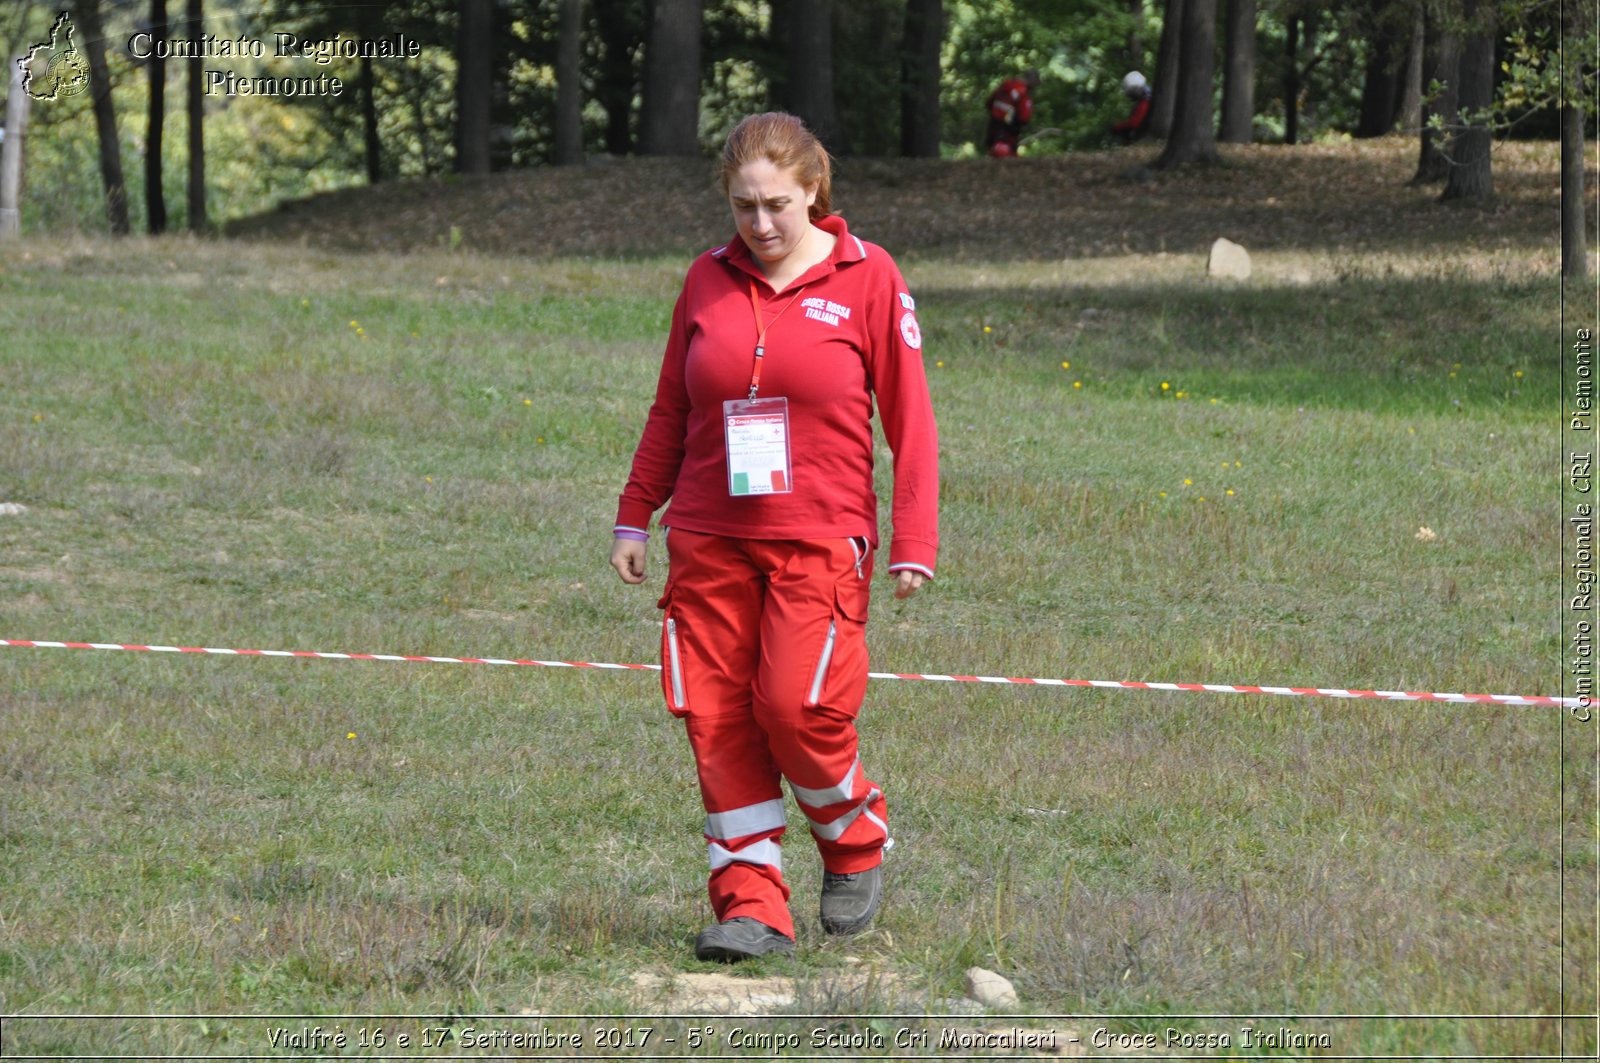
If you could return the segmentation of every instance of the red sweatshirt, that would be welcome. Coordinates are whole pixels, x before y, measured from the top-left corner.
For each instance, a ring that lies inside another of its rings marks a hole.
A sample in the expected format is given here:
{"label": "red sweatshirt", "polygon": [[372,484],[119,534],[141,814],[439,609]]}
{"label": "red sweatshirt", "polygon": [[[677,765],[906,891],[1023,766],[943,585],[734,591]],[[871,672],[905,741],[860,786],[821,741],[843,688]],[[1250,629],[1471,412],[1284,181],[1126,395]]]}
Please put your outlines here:
{"label": "red sweatshirt", "polygon": [[1033,109],[1030,86],[1025,80],[1015,78],[1002,81],[991,94],[987,102],[991,117],[1016,131],[1031,121]]}
{"label": "red sweatshirt", "polygon": [[[837,238],[832,254],[776,295],[740,237],[699,256],[691,266],[676,305],[652,407],[618,509],[616,530],[645,530],[654,511],[671,498],[662,525],[704,533],[749,538],[811,538],[864,536],[877,544],[877,499],[873,485],[873,397],[894,458],[893,535],[889,571],[910,568],[932,576],[937,552],[937,433],[921,357],[921,337],[911,296],[893,260],[883,249],[852,236],[841,216],[829,216],[815,223]],[[759,395],[788,398],[793,489],[789,493],[729,496],[722,402],[748,396],[757,331],[749,281],[754,277],[767,332]]]}
{"label": "red sweatshirt", "polygon": [[1112,125],[1111,129],[1115,132],[1129,132],[1138,133],[1144,131],[1151,108],[1151,97],[1147,94],[1135,100],[1132,110],[1127,118]]}

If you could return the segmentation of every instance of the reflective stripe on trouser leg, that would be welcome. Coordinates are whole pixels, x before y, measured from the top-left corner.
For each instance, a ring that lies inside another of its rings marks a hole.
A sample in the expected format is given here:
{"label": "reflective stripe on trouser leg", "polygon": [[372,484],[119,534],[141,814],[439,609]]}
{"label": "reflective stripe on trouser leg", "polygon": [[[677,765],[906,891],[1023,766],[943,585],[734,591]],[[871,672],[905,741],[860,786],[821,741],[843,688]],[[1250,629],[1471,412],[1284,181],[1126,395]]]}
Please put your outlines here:
{"label": "reflective stripe on trouser leg", "polygon": [[825,841],[838,841],[855,821],[864,814],[882,830],[886,833],[885,825],[870,812],[868,806],[882,796],[880,791],[873,789],[867,795],[864,800],[850,808],[847,812],[830,822],[819,821],[807,816],[807,820],[814,835]]}
{"label": "reflective stripe on trouser leg", "polygon": [[782,866],[781,847],[778,840],[786,825],[786,813],[783,800],[779,798],[722,812],[708,813],[705,830],[711,871],[715,873],[735,863],[767,866],[781,876]]}
{"label": "reflective stripe on trouser leg", "polygon": [[728,842],[782,828],[786,826],[786,813],[783,800],[779,797],[751,805],[720,812],[707,813],[705,833],[708,840]]}
{"label": "reflective stripe on trouser leg", "polygon": [[781,848],[777,843],[770,840],[761,840],[747,845],[737,850],[731,850],[716,842],[709,843],[709,857],[712,870],[716,871],[735,863],[742,863],[763,866],[769,866],[781,873]]}
{"label": "reflective stripe on trouser leg", "polygon": [[804,806],[819,808],[847,801],[851,798],[854,792],[853,784],[859,768],[859,758],[853,759],[848,770],[839,782],[831,786],[814,789],[798,785],[791,778],[790,787],[798,801]]}
{"label": "reflective stripe on trouser leg", "polygon": [[790,786],[810,826],[827,870],[837,873],[855,873],[881,863],[881,852],[891,846],[886,820],[886,807],[881,789],[863,776],[858,761],[853,761],[843,777],[831,787],[807,788],[790,781]]}

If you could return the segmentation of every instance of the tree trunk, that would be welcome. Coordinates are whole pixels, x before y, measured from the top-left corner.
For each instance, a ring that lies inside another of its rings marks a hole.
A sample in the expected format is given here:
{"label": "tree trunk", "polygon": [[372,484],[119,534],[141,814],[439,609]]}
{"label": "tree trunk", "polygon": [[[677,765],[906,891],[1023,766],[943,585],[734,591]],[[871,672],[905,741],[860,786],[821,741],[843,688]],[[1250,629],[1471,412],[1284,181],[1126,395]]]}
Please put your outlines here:
{"label": "tree trunk", "polygon": [[362,116],[365,169],[370,185],[381,183],[381,151],[375,97],[375,77],[372,57],[364,56],[360,59],[359,74],[359,87]]}
{"label": "tree trunk", "polygon": [[1126,66],[1129,71],[1140,70],[1144,65],[1142,30],[1144,11],[1144,0],[1128,0],[1128,11],[1131,21],[1126,43]]}
{"label": "tree trunk", "polygon": [[1414,15],[1412,35],[1401,74],[1399,89],[1399,101],[1396,114],[1396,124],[1400,130],[1408,134],[1414,133],[1420,124],[1424,38],[1423,14],[1420,5]]}
{"label": "tree trunk", "polygon": [[1212,85],[1215,65],[1215,24],[1216,0],[1184,0],[1180,51],[1178,64],[1180,82],[1171,131],[1162,154],[1152,166],[1158,170],[1172,169],[1183,165],[1214,163],[1218,158],[1215,141]]}
{"label": "tree trunk", "polygon": [[1459,101],[1458,134],[1453,138],[1449,149],[1450,163],[1446,186],[1440,197],[1442,201],[1485,200],[1493,195],[1491,163],[1491,134],[1487,124],[1487,112],[1493,101],[1495,36],[1492,27],[1492,9],[1485,0],[1465,0],[1464,14],[1469,27],[1459,66]]}
{"label": "tree trunk", "polygon": [[901,119],[901,155],[909,157],[938,158],[940,153],[941,119],[939,102],[940,60],[944,29],[943,0],[907,0],[902,48]]}
{"label": "tree trunk", "polygon": [[832,49],[832,16],[833,0],[801,0],[788,6],[786,20],[788,61],[785,94],[788,109],[801,118],[832,153],[843,154],[845,150],[835,108]]}
{"label": "tree trunk", "polygon": [[457,171],[464,174],[488,174],[491,170],[490,135],[494,0],[460,0],[457,54]]}
{"label": "tree trunk", "polygon": [[769,12],[767,42],[772,59],[767,70],[767,105],[769,109],[795,111],[789,100],[789,82],[791,62],[789,54],[792,44],[790,9],[798,0],[769,0],[768,7]]}
{"label": "tree trunk", "polygon": [[[834,5],[832,37],[836,44],[835,69],[841,79],[849,72],[851,81],[835,85],[835,100],[858,101],[856,106],[836,105],[840,143],[858,155],[884,157],[895,155],[900,141],[900,115],[895,103],[904,101],[901,46],[905,15],[884,2]],[[871,101],[871,105],[861,106],[860,102]]]}
{"label": "tree trunk", "polygon": [[646,50],[639,147],[643,155],[690,156],[699,154],[699,107],[702,0],[655,0]]}
{"label": "tree trunk", "polygon": [[1179,94],[1181,25],[1186,0],[1166,0],[1156,66],[1148,128],[1151,135],[1158,138],[1167,138],[1172,128],[1175,111],[1175,103]]}
{"label": "tree trunk", "polygon": [[81,25],[84,51],[87,55],[90,74],[92,101],[99,146],[99,160],[110,228],[113,235],[122,236],[130,232],[127,194],[122,165],[112,92],[112,83],[105,55],[105,34],[101,23],[98,0],[75,0],[74,7],[77,22]]}
{"label": "tree trunk", "polygon": [[[187,93],[186,106],[188,126],[188,185],[187,205],[189,230],[196,233],[203,233],[208,229],[204,137],[204,57],[196,55],[187,59]],[[204,32],[204,0],[186,0],[186,31],[191,39],[198,40]]]}
{"label": "tree trunk", "polygon": [[1383,137],[1392,130],[1397,100],[1397,74],[1394,48],[1388,29],[1378,24],[1370,30],[1368,37],[1369,54],[1365,69],[1361,108],[1355,135],[1359,138]]}
{"label": "tree trunk", "polygon": [[1225,34],[1225,57],[1220,141],[1228,143],[1250,143],[1253,138],[1256,14],[1256,0],[1227,0],[1228,4]]}
{"label": "tree trunk", "polygon": [[582,0],[561,0],[556,69],[557,91],[554,162],[557,166],[581,165],[583,161],[581,67],[581,30],[583,18]]}
{"label": "tree trunk", "polygon": [[[1437,81],[1443,86],[1438,96],[1424,99],[1421,112],[1418,167],[1410,183],[1414,185],[1434,183],[1445,180],[1450,168],[1450,162],[1444,151],[1445,143],[1458,118],[1458,99],[1460,46],[1458,38],[1442,26],[1440,20],[1425,9],[1424,20],[1425,43],[1422,82],[1425,89]],[[1430,118],[1439,115],[1444,125],[1444,131],[1433,130]]]}
{"label": "tree trunk", "polygon": [[1285,144],[1292,145],[1298,143],[1298,130],[1300,83],[1299,52],[1302,21],[1298,15],[1292,15],[1287,19],[1285,43],[1286,56],[1284,90],[1285,114]]}
{"label": "tree trunk", "polygon": [[490,95],[488,137],[491,173],[512,169],[514,158],[513,153],[518,115],[513,112],[511,100],[512,84],[509,75],[512,65],[512,53],[515,36],[514,30],[508,32],[511,15],[517,6],[512,0],[495,0],[491,34]]}
{"label": "tree trunk", "polygon": [[1584,154],[1584,113],[1578,96],[1561,108],[1561,148],[1560,153],[1562,208],[1562,275],[1569,280],[1583,280],[1587,274],[1587,265]]}
{"label": "tree trunk", "polygon": [[163,156],[165,104],[164,93],[166,76],[165,63],[160,45],[168,37],[168,21],[166,0],[150,0],[150,30],[153,54],[148,60],[148,100],[145,165],[145,194],[148,232],[153,235],[163,234],[168,226],[163,184]]}
{"label": "tree trunk", "polygon": [[634,9],[628,0],[594,0],[595,19],[603,51],[594,95],[606,114],[604,141],[606,153],[623,156],[632,150],[633,139],[630,127],[635,90],[634,59],[642,41],[642,29],[633,16]]}
{"label": "tree trunk", "polygon": [[5,113],[5,138],[0,143],[0,239],[15,239],[20,233],[20,213],[19,202],[21,190],[22,165],[31,98],[22,86],[23,76],[22,61],[27,53],[19,53],[11,57]]}

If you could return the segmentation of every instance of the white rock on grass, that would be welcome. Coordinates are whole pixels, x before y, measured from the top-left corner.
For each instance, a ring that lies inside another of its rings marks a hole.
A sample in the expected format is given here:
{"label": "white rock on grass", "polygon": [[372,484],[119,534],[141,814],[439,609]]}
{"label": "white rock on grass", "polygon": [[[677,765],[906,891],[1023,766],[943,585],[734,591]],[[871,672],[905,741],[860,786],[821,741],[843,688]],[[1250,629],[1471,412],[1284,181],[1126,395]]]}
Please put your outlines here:
{"label": "white rock on grass", "polygon": [[965,987],[968,997],[993,1010],[1015,1009],[1019,1004],[1019,998],[1011,982],[997,973],[974,966],[965,972]]}
{"label": "white rock on grass", "polygon": [[19,516],[24,514],[28,511],[28,507],[23,504],[14,502],[0,502],[0,516]]}
{"label": "white rock on grass", "polygon": [[1207,272],[1209,277],[1242,280],[1249,279],[1252,271],[1250,257],[1245,248],[1224,238],[1218,238],[1212,245],[1207,264]]}

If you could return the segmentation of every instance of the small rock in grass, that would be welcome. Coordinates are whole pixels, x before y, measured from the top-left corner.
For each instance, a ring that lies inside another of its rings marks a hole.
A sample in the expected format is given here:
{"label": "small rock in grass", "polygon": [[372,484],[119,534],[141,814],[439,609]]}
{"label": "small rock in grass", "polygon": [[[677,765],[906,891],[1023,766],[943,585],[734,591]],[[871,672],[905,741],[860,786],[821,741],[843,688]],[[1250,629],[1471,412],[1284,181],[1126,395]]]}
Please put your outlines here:
{"label": "small rock in grass", "polygon": [[965,987],[967,996],[988,1008],[999,1010],[1016,1008],[1020,1002],[1015,990],[1009,980],[994,972],[982,968],[974,967],[965,971]]}
{"label": "small rock in grass", "polygon": [[1224,238],[1218,238],[1212,245],[1207,265],[1207,272],[1209,277],[1243,280],[1249,279],[1251,275],[1251,263],[1249,254],[1245,248]]}
{"label": "small rock in grass", "polygon": [[0,516],[19,516],[24,514],[28,511],[28,507],[22,503],[10,502],[0,502]]}

